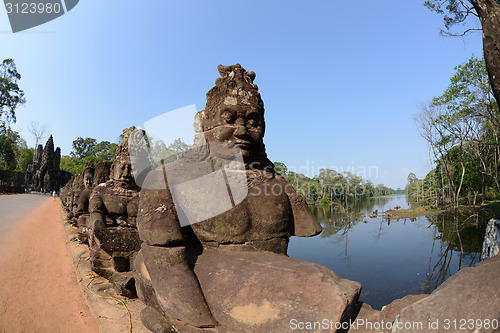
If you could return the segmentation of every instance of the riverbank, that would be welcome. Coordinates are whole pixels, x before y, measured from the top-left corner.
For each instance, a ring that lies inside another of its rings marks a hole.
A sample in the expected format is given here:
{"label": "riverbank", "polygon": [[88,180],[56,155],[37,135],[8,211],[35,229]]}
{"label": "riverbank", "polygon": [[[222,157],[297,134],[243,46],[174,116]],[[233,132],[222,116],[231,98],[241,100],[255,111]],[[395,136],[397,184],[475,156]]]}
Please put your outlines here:
{"label": "riverbank", "polygon": [[[420,206],[416,207],[407,209],[391,210],[384,212],[385,218],[392,219],[414,218],[420,216],[428,216],[441,214],[445,213],[454,212],[454,209],[447,207],[438,207],[438,208],[431,206]],[[476,212],[481,211],[500,216],[500,201],[496,201],[488,202],[487,203],[473,206],[474,205],[460,205],[459,210],[461,212]]]}
{"label": "riverbank", "polygon": [[450,210],[446,209],[433,208],[429,206],[421,206],[413,208],[395,210],[391,209],[383,213],[386,219],[394,219],[413,218],[421,216],[425,216],[436,215],[448,212]]}
{"label": "riverbank", "polygon": [[403,193],[398,193],[387,195],[383,195],[379,196],[367,197],[370,199],[383,198],[387,198],[399,196],[405,195],[404,191]]}

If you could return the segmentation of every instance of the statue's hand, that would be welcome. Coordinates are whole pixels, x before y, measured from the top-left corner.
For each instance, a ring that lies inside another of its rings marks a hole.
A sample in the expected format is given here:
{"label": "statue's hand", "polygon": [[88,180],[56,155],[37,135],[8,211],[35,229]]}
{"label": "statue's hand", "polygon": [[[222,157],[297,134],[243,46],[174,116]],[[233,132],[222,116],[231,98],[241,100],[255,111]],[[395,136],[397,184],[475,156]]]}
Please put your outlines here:
{"label": "statue's hand", "polygon": [[[155,292],[157,301],[165,314],[174,319],[180,320],[190,325],[198,327],[213,327],[217,324],[209,309],[202,292],[197,278],[188,263],[185,250],[185,247],[168,247],[150,246],[143,243],[138,258],[142,258],[146,271],[140,274],[149,277]],[[136,262],[135,265],[141,265]]]}

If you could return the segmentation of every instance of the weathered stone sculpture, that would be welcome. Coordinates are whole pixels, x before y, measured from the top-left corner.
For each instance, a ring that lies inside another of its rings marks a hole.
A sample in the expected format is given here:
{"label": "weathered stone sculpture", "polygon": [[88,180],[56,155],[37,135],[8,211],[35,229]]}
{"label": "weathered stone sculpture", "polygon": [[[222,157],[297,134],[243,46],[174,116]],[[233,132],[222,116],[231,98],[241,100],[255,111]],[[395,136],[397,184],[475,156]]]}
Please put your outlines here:
{"label": "weathered stone sculpture", "polygon": [[75,196],[77,196],[80,191],[83,191],[84,187],[83,186],[83,170],[82,172],[72,177],[66,185],[61,189],[60,194],[61,201],[65,211],[66,211],[66,215],[69,223],[76,226],[77,224],[77,219],[74,214],[76,205]]}
{"label": "weathered stone sculpture", "polygon": [[480,332],[490,333],[499,332],[500,308],[500,261],[500,256],[496,255],[481,262],[472,267],[465,268],[457,272],[426,297],[422,298],[399,311],[393,323],[392,332],[399,333],[436,332]]}
{"label": "weathered stone sculpture", "polygon": [[93,190],[92,184],[94,173],[94,165],[92,161],[88,161],[85,168],[78,174],[72,177],[70,181],[61,189],[60,197],[67,214],[68,221],[73,225],[77,225],[78,218],[84,214],[88,214],[88,202],[89,192]]}
{"label": "weathered stone sculpture", "polygon": [[[138,294],[147,306],[142,314],[143,323],[153,332],[165,332],[173,326],[179,332],[217,331],[222,332],[289,332],[291,319],[302,321],[315,321],[327,318],[334,321],[346,319],[359,294],[359,283],[341,279],[324,266],[286,257],[289,236],[314,236],[322,230],[310,212],[305,201],[274,169],[266,154],[263,139],[265,127],[263,102],[254,82],[255,74],[244,70],[240,65],[228,66],[219,65],[221,77],[207,94],[207,104],[205,110],[199,112],[195,127],[198,131],[194,147],[173,163],[164,165],[148,174],[141,190],[137,223],[142,245],[134,263],[136,271]],[[229,195],[232,207],[198,222],[193,216],[207,216],[207,212],[215,209],[201,199],[204,191],[213,193],[212,184],[188,186],[206,175],[207,171],[212,174],[224,175],[225,184],[221,188],[221,196]],[[240,171],[229,172],[227,167],[235,162],[235,148],[243,156],[244,168]],[[244,185],[248,193],[240,201],[235,190],[242,172]],[[178,197],[179,188],[191,190],[199,195]],[[194,214],[187,209],[178,208],[185,207],[197,207]],[[182,222],[187,220],[191,221],[189,226]]]}
{"label": "weathered stone sculpture", "polygon": [[95,168],[92,161],[88,161],[86,166],[81,173],[73,177],[69,183],[61,190],[61,200],[67,213],[67,218],[69,223],[78,227],[79,239],[86,244],[91,235],[90,224],[90,217],[89,206],[90,196],[94,188],[98,185],[106,182],[109,178],[111,161],[99,161]]}
{"label": "weathered stone sculpture", "polygon": [[[104,183],[100,183],[93,189],[89,202],[91,236],[89,240],[91,261],[94,271],[112,282],[118,293],[130,297],[135,296],[135,284],[130,263],[135,254],[140,248],[140,242],[136,226],[137,209],[139,200],[139,188],[136,184],[132,175],[128,146],[128,136],[136,127],[132,127],[123,131],[124,138],[116,152],[116,158],[111,165],[110,179]],[[99,181],[105,179],[96,174],[93,179]],[[102,167],[98,166],[96,172]]]}
{"label": "weathered stone sculpture", "polygon": [[[53,138],[51,134],[44,148],[39,144],[36,150],[34,157],[34,163],[28,166],[25,182],[27,186],[35,190],[40,191],[44,190],[51,191],[55,190],[55,191],[59,192],[60,188],[65,185],[72,175],[65,171],[60,171],[60,159],[61,155],[59,146],[54,150]],[[44,179],[47,172],[49,176],[48,184],[44,184]]]}
{"label": "weathered stone sculpture", "polygon": [[500,220],[496,219],[491,219],[488,223],[486,229],[485,235],[482,248],[481,260],[486,260],[486,259],[500,254]]}
{"label": "weathered stone sculpture", "polygon": [[78,177],[81,182],[76,184],[75,188],[73,188],[74,194],[73,201],[72,214],[77,221],[82,215],[90,213],[88,207],[90,194],[93,190],[93,186],[92,186],[95,168],[93,161],[87,161],[86,166],[82,172],[80,177]]}

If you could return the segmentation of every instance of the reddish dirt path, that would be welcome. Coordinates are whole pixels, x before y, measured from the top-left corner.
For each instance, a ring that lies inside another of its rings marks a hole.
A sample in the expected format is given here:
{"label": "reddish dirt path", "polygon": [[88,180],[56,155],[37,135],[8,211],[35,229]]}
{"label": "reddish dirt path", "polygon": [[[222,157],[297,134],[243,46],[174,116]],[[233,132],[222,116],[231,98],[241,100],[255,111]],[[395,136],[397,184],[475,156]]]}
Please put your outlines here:
{"label": "reddish dirt path", "polygon": [[0,333],[31,332],[92,333],[101,331],[82,291],[77,279],[66,241],[59,200],[54,201],[49,197],[16,228],[5,235],[0,243]]}

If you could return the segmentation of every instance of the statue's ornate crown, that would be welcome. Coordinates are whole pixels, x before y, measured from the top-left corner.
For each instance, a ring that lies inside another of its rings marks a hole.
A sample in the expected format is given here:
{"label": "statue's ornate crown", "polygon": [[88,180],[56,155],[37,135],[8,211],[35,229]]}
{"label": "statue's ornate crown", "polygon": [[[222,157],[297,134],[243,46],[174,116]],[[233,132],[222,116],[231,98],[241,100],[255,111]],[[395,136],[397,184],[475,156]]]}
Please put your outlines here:
{"label": "statue's ornate crown", "polygon": [[207,103],[205,109],[199,113],[200,119],[204,130],[211,129],[214,125],[215,115],[218,109],[222,108],[226,105],[253,105],[264,114],[264,106],[257,85],[253,83],[256,76],[253,71],[248,72],[238,64],[235,65],[227,66],[219,65],[218,68],[221,77],[216,79],[215,85],[207,94]]}

